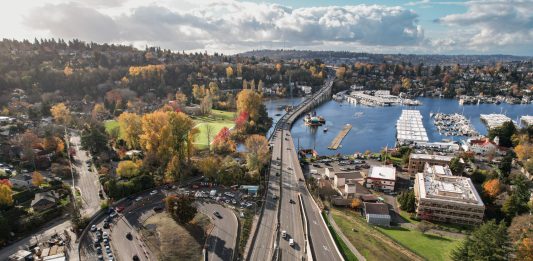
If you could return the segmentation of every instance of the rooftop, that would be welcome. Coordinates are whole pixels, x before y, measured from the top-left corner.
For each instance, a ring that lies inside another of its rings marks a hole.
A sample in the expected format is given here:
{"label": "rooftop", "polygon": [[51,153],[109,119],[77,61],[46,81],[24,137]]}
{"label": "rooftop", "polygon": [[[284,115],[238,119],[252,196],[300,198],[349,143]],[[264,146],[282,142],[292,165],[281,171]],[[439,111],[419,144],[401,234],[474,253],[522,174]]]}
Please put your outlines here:
{"label": "rooftop", "polygon": [[425,142],[429,141],[427,134],[422,122],[422,116],[418,110],[402,110],[402,113],[396,124],[397,130],[397,138],[400,143],[421,142]]}
{"label": "rooftop", "polygon": [[396,169],[391,165],[387,165],[389,166],[371,166],[371,167],[368,173],[368,178],[379,179],[391,180],[395,180],[396,178]]}
{"label": "rooftop", "polygon": [[364,203],[365,211],[367,214],[386,215],[390,215],[388,205],[383,203],[372,203],[366,202]]}
{"label": "rooftop", "polygon": [[423,159],[432,160],[447,161],[451,161],[453,158],[453,156],[432,155],[428,154],[416,154],[414,153],[410,155],[411,160],[412,159]]}
{"label": "rooftop", "polygon": [[506,122],[510,121],[512,120],[508,117],[502,114],[480,114],[480,117],[482,121],[486,123],[487,127],[490,129],[498,127],[502,125]]}
{"label": "rooftop", "polygon": [[354,179],[361,179],[363,178],[360,172],[336,172],[335,175],[337,178]]}
{"label": "rooftop", "polygon": [[424,170],[424,172],[416,174],[416,178],[419,185],[419,194],[420,198],[442,201],[447,201],[465,204],[470,204],[482,206],[484,205],[472,182],[471,182],[470,178],[458,176],[454,176],[448,166],[443,166],[437,165],[431,166],[426,163]]}

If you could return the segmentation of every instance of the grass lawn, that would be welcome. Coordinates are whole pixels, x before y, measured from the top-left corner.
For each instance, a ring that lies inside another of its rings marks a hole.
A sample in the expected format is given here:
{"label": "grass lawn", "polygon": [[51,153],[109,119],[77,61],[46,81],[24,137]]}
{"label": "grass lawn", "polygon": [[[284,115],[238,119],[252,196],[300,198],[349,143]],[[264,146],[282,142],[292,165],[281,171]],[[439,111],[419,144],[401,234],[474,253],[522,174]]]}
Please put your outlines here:
{"label": "grass lawn", "polygon": [[324,212],[322,212],[322,214],[330,232],[335,241],[336,244],[343,256],[345,260],[351,261],[355,261],[359,260],[357,258],[352,252],[342,239],[332,227],[330,224],[328,219]]}
{"label": "grass lawn", "polygon": [[[104,125],[107,133],[110,134],[114,129],[119,128],[120,128],[119,124],[117,120],[108,120],[104,122]],[[121,138],[123,137],[122,132],[119,133],[119,138]],[[119,130],[120,132],[120,129]]]}
{"label": "grass lawn", "polygon": [[391,260],[406,261],[411,260],[406,256],[392,248],[385,242],[373,235],[380,234],[371,227],[367,225],[366,221],[362,219],[359,215],[350,210],[332,208],[330,211],[333,218],[344,234],[360,253],[369,261],[376,261]]}
{"label": "grass lawn", "polygon": [[452,250],[459,244],[460,240],[424,234],[416,230],[410,230],[403,228],[390,228],[376,227],[376,228],[402,245],[410,249],[421,256],[429,260],[450,260],[449,256]]}
{"label": "grass lawn", "polygon": [[196,126],[200,131],[196,137],[195,144],[199,149],[204,149],[208,147],[207,126],[209,126],[212,128],[212,132],[210,136],[212,141],[218,132],[224,127],[231,128],[235,126],[234,122],[235,112],[222,111],[218,110],[212,110],[211,114],[207,116],[196,116],[192,117],[197,124]]}

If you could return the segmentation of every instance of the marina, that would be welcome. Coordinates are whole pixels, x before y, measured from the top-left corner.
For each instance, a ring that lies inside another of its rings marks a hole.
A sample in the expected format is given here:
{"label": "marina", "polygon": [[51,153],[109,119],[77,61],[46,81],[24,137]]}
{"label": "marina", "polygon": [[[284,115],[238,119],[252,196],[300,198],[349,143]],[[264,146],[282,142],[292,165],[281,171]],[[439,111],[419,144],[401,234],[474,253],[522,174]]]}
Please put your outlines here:
{"label": "marina", "polygon": [[437,113],[433,114],[435,115],[430,114],[433,118],[434,123],[440,134],[446,136],[466,136],[470,137],[477,136],[480,134],[474,129],[469,120],[463,115],[458,113],[451,114]]}
{"label": "marina", "polygon": [[491,129],[502,126],[505,122],[511,121],[511,118],[510,118],[503,114],[481,114],[480,117],[481,121],[485,123],[486,124],[488,129]]}
{"label": "marina", "polygon": [[396,124],[397,132],[397,141],[399,145],[407,145],[411,144],[424,143],[429,141],[426,130],[424,127],[422,120],[423,118],[419,110],[402,110],[402,113],[399,118]]}
{"label": "marina", "polygon": [[345,96],[345,98],[348,102],[356,104],[360,104],[370,106],[388,106],[397,105],[416,106],[421,105],[420,101],[403,98],[397,96],[391,95],[389,91],[385,91],[381,90],[381,91],[370,92],[364,91],[353,91],[348,95]]}
{"label": "marina", "polygon": [[333,139],[328,149],[333,150],[334,150],[338,149],[341,144],[341,143],[344,138],[352,128],[352,125],[350,124],[346,124],[336,137]]}

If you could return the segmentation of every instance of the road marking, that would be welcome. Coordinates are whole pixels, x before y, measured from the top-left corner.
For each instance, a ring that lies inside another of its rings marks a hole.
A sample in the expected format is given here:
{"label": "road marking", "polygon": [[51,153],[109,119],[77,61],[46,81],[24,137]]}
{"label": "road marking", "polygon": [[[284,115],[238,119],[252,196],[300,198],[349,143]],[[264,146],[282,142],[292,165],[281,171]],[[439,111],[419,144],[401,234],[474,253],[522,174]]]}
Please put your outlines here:
{"label": "road marking", "polygon": [[324,244],[323,247],[325,251],[329,251],[329,250]]}
{"label": "road marking", "polygon": [[317,224],[316,220],[313,220],[313,222],[316,226]]}

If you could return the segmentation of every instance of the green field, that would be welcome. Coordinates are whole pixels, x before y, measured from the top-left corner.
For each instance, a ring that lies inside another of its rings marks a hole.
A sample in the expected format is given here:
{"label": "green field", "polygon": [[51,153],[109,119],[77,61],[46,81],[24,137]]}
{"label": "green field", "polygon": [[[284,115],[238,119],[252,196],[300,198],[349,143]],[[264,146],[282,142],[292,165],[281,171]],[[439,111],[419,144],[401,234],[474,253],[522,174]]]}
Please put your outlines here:
{"label": "green field", "polygon": [[[117,120],[109,120],[104,122],[104,125],[107,133],[110,134],[114,129],[119,128],[120,128],[119,124]],[[119,138],[123,137],[122,132],[119,130],[120,131],[119,136]]]}
{"label": "green field", "polygon": [[[334,208],[330,210],[333,218],[343,233],[359,252],[369,261],[376,261],[391,260],[406,261],[410,260],[408,257],[390,247],[390,245],[375,235],[380,233],[376,231],[370,226],[366,222],[360,215],[350,210],[344,209],[336,209]],[[381,236],[386,238],[386,236]]]}
{"label": "green field", "polygon": [[330,223],[325,213],[323,211],[322,213],[323,217],[328,226],[328,228],[334,239],[336,244],[339,249],[345,260],[352,261],[356,261],[358,260],[354,253],[352,253],[352,252],[346,244],[333,228]]}
{"label": "green field", "polygon": [[429,260],[450,260],[449,256],[452,250],[459,244],[460,240],[437,236],[436,235],[424,234],[416,230],[410,230],[403,228],[390,228],[376,227],[376,228],[402,245],[410,249],[421,256]]}
{"label": "green field", "polygon": [[196,126],[200,132],[196,137],[195,144],[199,149],[204,149],[208,147],[207,129],[209,125],[212,129],[211,132],[210,137],[211,143],[220,130],[224,127],[230,128],[230,129],[234,127],[234,122],[235,112],[231,112],[216,110],[212,110],[211,114],[207,116],[196,116],[192,117],[197,124]]}

